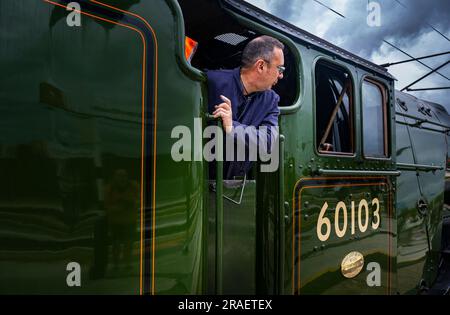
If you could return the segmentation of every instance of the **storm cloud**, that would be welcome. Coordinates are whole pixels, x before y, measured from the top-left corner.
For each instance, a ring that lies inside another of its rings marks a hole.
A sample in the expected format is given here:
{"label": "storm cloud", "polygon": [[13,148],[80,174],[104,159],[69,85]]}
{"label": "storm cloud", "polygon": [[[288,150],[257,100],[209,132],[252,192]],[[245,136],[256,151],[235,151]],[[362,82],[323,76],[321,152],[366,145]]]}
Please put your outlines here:
{"label": "storm cloud", "polygon": [[[347,14],[345,21],[339,21],[335,19],[323,37],[330,39],[338,37],[345,43],[344,47],[362,56],[369,56],[381,46],[383,40],[392,39],[399,44],[406,45],[418,38],[422,35],[431,31],[435,32],[432,26],[444,34],[450,32],[450,24],[448,20],[450,12],[450,2],[445,0],[438,0],[427,2],[420,0],[408,0],[407,6],[393,0],[387,0],[379,1],[381,12],[381,25],[378,27],[370,27],[367,23],[367,2],[354,0],[348,2],[345,13]],[[445,37],[439,35],[444,43],[449,44]]]}
{"label": "storm cloud", "polygon": [[288,21],[295,20],[298,15],[302,13],[305,2],[301,1],[291,0],[280,1],[274,0],[267,0],[270,8],[270,12],[275,15],[283,18]]}
{"label": "storm cloud", "polygon": [[[379,64],[409,59],[405,54],[387,44],[385,40],[415,57],[450,51],[450,1],[446,0],[370,0],[380,5],[381,26],[370,27],[367,22],[368,10],[368,1],[360,0],[263,0],[246,0],[249,2],[295,25],[351,52]],[[393,66],[388,69],[397,79],[396,88],[401,89],[431,70],[416,62],[400,65]],[[450,64],[438,71],[444,76],[435,73],[412,87],[417,88],[444,87],[450,86],[449,80],[444,77],[450,78]],[[409,92],[415,96],[439,103],[445,106],[450,111],[450,90],[438,90],[434,91]],[[450,59],[450,54],[422,61],[434,69]],[[328,9],[324,6],[328,6],[345,17],[342,17]]]}

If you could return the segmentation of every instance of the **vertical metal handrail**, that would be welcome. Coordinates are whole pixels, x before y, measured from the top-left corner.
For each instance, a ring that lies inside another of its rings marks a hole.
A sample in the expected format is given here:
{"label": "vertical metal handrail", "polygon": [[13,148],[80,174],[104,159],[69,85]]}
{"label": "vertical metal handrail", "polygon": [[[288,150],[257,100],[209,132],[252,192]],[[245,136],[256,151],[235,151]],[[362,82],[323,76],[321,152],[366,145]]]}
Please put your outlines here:
{"label": "vertical metal handrail", "polygon": [[[222,134],[217,133],[216,138],[216,197],[215,201],[216,205],[216,214],[215,247],[215,291],[217,295],[223,294],[223,273],[222,275],[223,267],[223,197],[223,163],[222,159],[223,155],[223,141]],[[217,126],[219,130],[222,130],[222,122],[219,118],[217,121],[218,122]],[[208,120],[217,120],[211,115],[207,114],[206,116]]]}
{"label": "vertical metal handrail", "polygon": [[[223,197],[222,199],[223,191],[223,163],[222,159],[223,153],[223,137],[219,134],[215,136],[217,137],[216,147],[216,253],[216,274],[215,272],[216,280],[216,294],[221,295],[223,290],[223,277],[222,273],[223,269]],[[222,129],[222,123],[219,119],[218,124],[219,131]]]}
{"label": "vertical metal handrail", "polygon": [[279,275],[278,294],[283,294],[284,284],[284,273],[285,257],[284,253],[285,247],[285,221],[284,198],[284,143],[285,139],[284,135],[280,134],[279,139],[280,150],[279,153],[279,222],[280,226],[279,231]]}

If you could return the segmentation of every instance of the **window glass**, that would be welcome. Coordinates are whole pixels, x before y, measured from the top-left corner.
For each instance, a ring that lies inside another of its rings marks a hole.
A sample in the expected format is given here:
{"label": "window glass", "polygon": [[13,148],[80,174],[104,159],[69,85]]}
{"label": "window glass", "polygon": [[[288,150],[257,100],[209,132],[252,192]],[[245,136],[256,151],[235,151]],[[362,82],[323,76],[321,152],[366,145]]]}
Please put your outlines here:
{"label": "window glass", "polygon": [[345,69],[323,62],[318,62],[316,68],[316,145],[320,153],[325,153],[352,154],[354,149],[353,112],[352,81],[350,75]]}
{"label": "window glass", "polygon": [[366,80],[363,84],[363,132],[364,154],[365,156],[376,157],[387,157],[387,145],[385,139],[386,130],[385,110],[383,94],[380,85]]}

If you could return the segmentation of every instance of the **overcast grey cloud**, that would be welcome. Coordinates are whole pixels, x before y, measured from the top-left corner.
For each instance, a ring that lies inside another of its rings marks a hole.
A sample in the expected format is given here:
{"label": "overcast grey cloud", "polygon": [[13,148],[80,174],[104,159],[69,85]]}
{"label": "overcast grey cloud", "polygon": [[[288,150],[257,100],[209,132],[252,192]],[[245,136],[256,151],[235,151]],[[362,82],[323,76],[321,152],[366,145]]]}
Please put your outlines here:
{"label": "overcast grey cloud", "polygon": [[269,0],[268,2],[270,5],[270,9],[271,13],[277,16],[282,17],[287,20],[295,20],[296,16],[303,11],[303,7],[305,3],[304,1],[288,0],[283,1]]}
{"label": "overcast grey cloud", "polygon": [[[446,0],[433,0],[429,1],[417,0],[403,0],[407,4],[401,5],[394,0],[387,0],[375,1],[380,4],[381,10],[381,27],[371,27],[366,23],[367,19],[367,2],[359,0],[352,0],[348,2],[346,9],[346,20],[342,21],[334,19],[324,37],[331,39],[338,37],[344,44],[346,48],[362,56],[369,56],[378,49],[383,40],[390,38],[402,45],[408,45],[423,34],[431,31],[435,32],[430,25],[433,26],[441,32],[445,33],[450,31],[450,25],[448,20],[450,12],[450,1]],[[450,44],[445,38],[439,35],[443,43]]]}
{"label": "overcast grey cloud", "polygon": [[[381,6],[381,25],[377,27],[370,27],[367,23],[368,10],[367,5],[369,1],[363,0],[319,0],[323,5],[313,0],[246,0],[249,2],[287,21],[353,53],[379,64],[409,59],[408,57],[384,42],[389,42],[415,57],[450,51],[450,0],[381,0],[375,1]],[[401,89],[431,70],[416,62],[389,67],[389,71],[397,78],[396,88]],[[450,90],[439,90],[437,91],[409,92],[415,96],[439,103],[445,106],[450,111]],[[433,74],[412,88],[418,88],[441,87],[450,86],[450,81],[437,74]],[[428,65],[435,68],[450,59],[450,54],[423,61]],[[450,64],[439,71],[445,76],[450,78]],[[322,6],[328,6],[346,17],[344,18]]]}

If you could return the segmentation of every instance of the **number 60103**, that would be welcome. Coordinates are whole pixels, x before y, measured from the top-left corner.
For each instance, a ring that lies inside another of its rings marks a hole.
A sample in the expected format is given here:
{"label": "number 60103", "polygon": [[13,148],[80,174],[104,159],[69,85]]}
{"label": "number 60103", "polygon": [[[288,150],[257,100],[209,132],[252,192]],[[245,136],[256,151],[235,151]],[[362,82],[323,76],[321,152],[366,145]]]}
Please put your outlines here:
{"label": "number 60103", "polygon": [[[369,226],[369,203],[363,198],[358,204],[357,214],[355,208],[355,201],[351,201],[350,222],[351,235],[355,234],[356,224],[358,227],[360,232],[365,233]],[[347,208],[344,202],[341,201],[337,203],[334,218],[334,228],[336,235],[340,238],[344,237],[348,229],[348,218],[349,216]],[[329,205],[325,201],[321,209],[317,223],[316,230],[319,240],[323,242],[327,240],[330,236],[332,228],[331,224],[331,220],[327,217],[325,215]],[[371,229],[376,230],[380,224],[380,204],[378,199],[374,198],[371,203],[371,207],[373,212],[373,219],[371,223]],[[355,220],[355,214],[357,219],[357,224]],[[340,220],[342,216],[344,220]]]}

